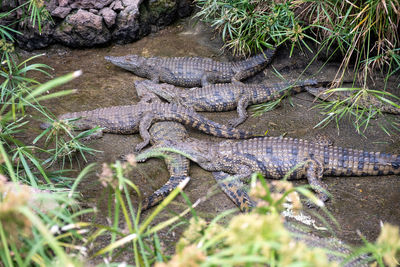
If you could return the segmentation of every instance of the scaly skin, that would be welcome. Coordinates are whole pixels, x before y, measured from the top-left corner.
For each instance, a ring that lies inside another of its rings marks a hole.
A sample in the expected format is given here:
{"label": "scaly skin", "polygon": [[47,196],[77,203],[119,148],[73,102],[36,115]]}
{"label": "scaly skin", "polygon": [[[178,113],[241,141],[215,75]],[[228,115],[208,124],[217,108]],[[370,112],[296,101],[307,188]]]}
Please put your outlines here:
{"label": "scaly skin", "polygon": [[268,85],[256,84],[231,83],[227,84],[213,84],[205,86],[201,88],[193,88],[189,90],[183,90],[172,85],[164,83],[160,84],[146,80],[137,84],[143,91],[146,90],[155,94],[172,103],[177,103],[188,108],[192,108],[196,111],[219,112],[237,109],[239,117],[228,122],[230,126],[235,127],[245,121],[248,116],[246,109],[249,105],[259,104],[278,99],[286,94],[289,87],[291,93],[299,93],[305,90],[305,87],[326,85],[330,82],[318,82],[315,80],[306,80],[293,83],[285,82]]}
{"label": "scaly skin", "polygon": [[204,86],[210,83],[222,83],[242,80],[251,76],[265,68],[270,62],[275,52],[275,49],[268,49],[262,53],[245,60],[234,62],[221,62],[215,61],[209,58],[191,57],[155,57],[147,58],[136,55],[130,55],[118,57],[106,56],[105,59],[115,65],[132,72],[136,75],[141,77],[150,79],[155,82],[163,82],[180,86],[187,87]]}
{"label": "scaly skin", "polygon": [[[64,120],[76,118],[81,118],[73,123],[77,130],[86,130],[91,129],[97,126],[103,128],[101,132],[122,134],[131,134],[139,132],[144,141],[136,146],[136,151],[139,151],[149,143],[150,137],[148,130],[153,123],[159,121],[172,121],[179,122],[185,125],[190,126],[205,133],[220,137],[240,139],[254,136],[252,133],[225,126],[209,120],[189,109],[174,104],[170,104],[155,102],[157,103],[141,103],[133,105],[108,107],[87,111],[68,113],[60,116],[59,119]],[[48,128],[49,124],[42,124],[40,128]]]}
{"label": "scaly skin", "polygon": [[[150,196],[143,201],[142,206],[142,210],[145,210],[154,206],[160,202],[184,180],[188,177],[190,161],[185,157],[179,154],[167,152],[166,158],[164,159],[168,169],[170,176],[169,180],[161,188],[157,190]],[[149,131],[151,137],[150,142],[154,146],[159,146],[164,144],[169,141],[181,142],[188,138],[188,134],[185,128],[182,124],[170,121],[166,122],[158,122],[152,125]]]}
{"label": "scaly skin", "polygon": [[[175,143],[170,141],[165,147],[179,150],[190,156],[190,159],[197,163],[206,170],[216,172],[222,172],[222,175],[233,174],[232,181],[247,179],[255,172],[262,173],[266,178],[281,179],[287,174],[289,179],[307,178],[309,183],[321,201],[327,201],[329,198],[326,192],[326,187],[322,180],[323,176],[369,176],[400,174],[400,155],[377,152],[370,152],[333,146],[328,146],[299,139],[272,137],[263,137],[241,141],[207,142],[190,138],[185,142]],[[240,199],[228,195],[236,204],[241,203]]]}
{"label": "scaly skin", "polygon": [[[170,175],[169,180],[160,189],[156,190],[153,194],[143,201],[142,206],[142,210],[146,210],[156,205],[160,202],[184,180],[188,177],[190,161],[185,157],[179,154],[170,152],[166,152],[165,162]],[[166,145],[169,141],[178,142],[184,142],[189,136],[184,126],[179,123],[173,122],[158,122],[153,124],[149,131],[151,136],[150,143],[155,147]],[[231,199],[239,199],[238,203],[239,207],[242,211],[249,211],[254,204],[246,192],[242,190],[242,183],[239,181],[229,181],[225,179],[226,177],[224,173],[219,173],[215,172],[213,175],[222,191],[229,195]]]}
{"label": "scaly skin", "polygon": [[323,249],[326,253],[329,261],[336,261],[342,264],[339,266],[350,267],[364,267],[371,266],[367,263],[371,263],[372,259],[365,254],[360,255],[347,262],[343,265],[344,262],[348,256],[353,254],[354,250],[348,245],[342,241],[334,237],[321,237],[315,234],[310,233],[306,231],[304,227],[302,228],[291,222],[285,221],[284,224],[285,228],[291,233],[293,237],[296,241],[305,243],[307,247],[314,248],[318,248]]}
{"label": "scaly skin", "polygon": [[[400,115],[400,109],[394,106],[387,103],[381,101],[375,97],[368,94],[364,96],[360,96],[357,100],[357,104],[365,108],[369,108],[371,106],[381,110],[382,112]],[[342,101],[347,99],[351,97],[351,96],[357,92],[353,91],[336,91],[332,93],[325,93],[326,88],[316,87],[306,87],[305,90],[313,95],[318,98],[324,101],[333,101],[338,100]],[[400,105],[398,102],[397,105]],[[388,98],[394,102],[393,100]]]}

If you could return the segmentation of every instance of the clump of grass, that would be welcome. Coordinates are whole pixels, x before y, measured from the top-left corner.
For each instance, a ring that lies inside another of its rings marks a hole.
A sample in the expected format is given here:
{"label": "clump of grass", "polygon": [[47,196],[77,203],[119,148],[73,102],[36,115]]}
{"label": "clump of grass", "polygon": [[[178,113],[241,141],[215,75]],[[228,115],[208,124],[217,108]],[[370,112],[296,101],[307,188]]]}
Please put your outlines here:
{"label": "clump of grass", "polygon": [[244,1],[246,0],[233,1],[197,0],[197,4],[202,8],[195,16],[210,24],[222,33],[222,37],[226,47],[233,49],[234,52],[240,54],[247,54],[266,47],[272,47],[288,41],[292,43],[292,53],[295,43],[300,43],[309,48],[304,39],[314,39],[305,33],[308,27],[302,27],[296,19],[296,16],[293,10],[293,5],[292,1],[273,1],[269,2],[259,1]]}
{"label": "clump of grass", "polygon": [[[73,243],[82,239],[82,234],[86,233],[88,224],[83,222],[79,222],[73,212],[78,210],[77,205],[77,195],[74,190],[79,182],[93,167],[93,164],[84,169],[72,187],[72,190],[62,190],[55,188],[51,190],[42,190],[29,186],[14,182],[10,182],[8,178],[0,174],[0,261],[7,266],[26,266],[34,264],[44,266],[52,266],[57,258],[65,266],[80,266],[74,259],[83,258],[86,254],[86,248]],[[93,212],[88,209],[79,211],[80,214]],[[69,256],[66,250],[70,251]]]}
{"label": "clump of grass", "polygon": [[[162,201],[154,210],[143,219],[141,215],[141,195],[139,190],[135,184],[131,182],[127,175],[136,168],[136,158],[132,155],[128,155],[124,163],[117,161],[113,164],[103,164],[101,173],[99,175],[99,180],[105,189],[107,200],[107,217],[110,225],[101,225],[95,224],[95,229],[88,239],[87,247],[92,247],[96,250],[90,252],[93,257],[101,257],[107,262],[115,262],[116,258],[124,251],[129,251],[133,257],[136,266],[151,266],[157,261],[165,261],[167,257],[164,253],[157,232],[180,221],[182,217],[192,211],[197,204],[196,203],[179,214],[154,225],[154,220],[158,215],[179,193],[183,194],[182,188],[188,183],[189,179],[185,180]],[[100,249],[96,244],[97,239],[104,236],[108,237],[110,241],[108,245]],[[131,196],[131,192],[135,192],[139,197],[138,205],[133,205],[134,202]]]}
{"label": "clump of grass", "polygon": [[[362,88],[336,88],[332,89],[324,90],[319,94],[320,98],[328,101],[319,103],[315,107],[321,109],[326,116],[325,118],[318,123],[315,127],[325,127],[333,120],[336,124],[339,131],[339,121],[345,118],[353,118],[352,122],[358,133],[361,134],[365,131],[373,119],[379,116],[383,117],[383,112],[398,114],[400,114],[400,105],[395,102],[399,102],[400,98],[397,97],[385,91],[373,90]],[[385,124],[380,123],[379,125],[381,129],[390,136],[391,130],[400,131],[399,125],[389,117],[388,117]]]}
{"label": "clump of grass", "polygon": [[52,145],[55,147],[54,148],[46,149],[45,152],[51,156],[42,163],[52,165],[52,164],[61,160],[62,162],[62,166],[64,166],[67,159],[71,165],[72,164],[72,160],[78,153],[87,162],[86,155],[89,154],[93,154],[100,151],[91,148],[87,146],[84,142],[101,129],[98,127],[84,131],[82,131],[77,135],[74,130],[73,120],[53,120],[50,126],[46,129],[34,140],[34,144],[39,141],[42,137],[46,136],[45,141],[45,146]]}
{"label": "clump of grass", "polygon": [[[353,67],[354,75],[354,85],[357,81],[367,93],[373,92],[368,85],[378,71],[385,77],[385,91],[388,79],[400,70],[400,38],[399,33],[400,11],[400,4],[398,0],[370,0],[366,1],[312,0],[260,1],[196,0],[201,9],[195,16],[210,24],[221,32],[226,47],[232,48],[235,53],[244,54],[266,47],[287,43],[291,48],[290,56],[295,46],[301,49],[304,47],[311,51],[310,43],[314,43],[318,48],[316,55],[311,61],[315,60],[320,53],[325,53],[328,60],[336,56],[342,58],[341,64],[333,80],[335,85],[340,85],[347,70]],[[357,110],[347,101],[342,101],[335,112],[330,112],[328,117],[321,124],[333,120],[337,121],[349,114],[354,117],[356,121],[363,121],[359,124],[354,124],[360,133],[360,126],[369,125],[370,116],[365,116],[366,111]],[[280,103],[280,99],[271,103],[257,106],[258,113],[270,110]],[[372,93],[369,97],[376,98],[376,102],[382,101],[389,105],[393,105],[385,96]],[[380,126],[385,132],[389,132],[388,127]],[[399,124],[389,123],[396,129]],[[377,113],[381,114],[380,109],[376,108]],[[350,108],[352,112],[345,112]],[[354,98],[350,102],[355,103]]]}

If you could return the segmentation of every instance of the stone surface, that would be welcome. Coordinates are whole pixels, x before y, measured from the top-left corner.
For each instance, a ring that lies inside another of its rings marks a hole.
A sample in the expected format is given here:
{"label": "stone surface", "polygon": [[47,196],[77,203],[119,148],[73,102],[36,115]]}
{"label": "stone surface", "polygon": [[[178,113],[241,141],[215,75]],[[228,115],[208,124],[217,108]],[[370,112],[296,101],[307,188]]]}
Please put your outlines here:
{"label": "stone surface", "polygon": [[107,8],[103,8],[99,13],[103,18],[105,23],[108,28],[112,27],[115,24],[117,13],[115,12],[110,8],[106,7]]}
{"label": "stone surface", "polygon": [[49,1],[45,1],[44,3],[46,7],[46,8],[50,13],[57,8],[58,4],[57,6],[58,3],[57,0],[47,0]]}
{"label": "stone surface", "polygon": [[55,31],[54,36],[56,40],[63,44],[74,47],[87,46],[93,46],[107,43],[110,39],[110,34],[108,30],[104,25],[102,21],[102,17],[89,12],[82,9],[79,9],[76,13],[68,16],[63,23],[58,26]]}
{"label": "stone surface", "polygon": [[71,4],[72,9],[73,8],[92,9],[101,9],[110,4],[114,0],[78,0]]}
{"label": "stone surface", "polygon": [[121,1],[119,0],[118,0],[114,2],[113,3],[112,7],[110,4],[110,6],[113,10],[118,12],[119,11],[123,10],[124,8],[124,6],[123,6]]}
{"label": "stone surface", "polygon": [[[98,45],[102,45],[112,41],[119,43],[128,43],[137,40],[153,31],[158,30],[170,24],[177,19],[189,15],[192,9],[192,0],[73,0],[45,0],[46,8],[54,19],[46,23],[41,32],[36,28],[29,26],[30,22],[26,21],[15,24],[14,21],[22,17],[22,11],[18,10],[7,17],[1,18],[0,23],[7,26],[12,25],[13,29],[21,32],[22,34],[15,35],[18,44],[21,48],[29,50],[43,48],[53,43],[59,43],[73,47],[90,47]],[[17,5],[15,0],[3,0],[0,6],[0,11],[5,11],[13,9]]]}
{"label": "stone surface", "polygon": [[17,42],[18,46],[19,46],[27,50],[42,49],[53,43],[53,33],[54,29],[49,22],[43,22],[41,31],[40,33],[38,29],[37,24],[33,27],[32,27],[28,17],[25,21],[19,23],[19,27],[23,29],[23,34],[18,34],[14,36]]}
{"label": "stone surface", "polygon": [[54,10],[51,12],[51,15],[54,17],[62,18],[63,19],[70,13],[71,9],[72,8],[66,7],[59,7],[61,6],[58,7]]}
{"label": "stone surface", "polygon": [[69,1],[67,0],[58,0],[58,6],[61,7],[66,7],[68,5]]}
{"label": "stone surface", "polygon": [[97,9],[89,9],[89,12],[97,15],[99,12]]}
{"label": "stone surface", "polygon": [[116,27],[112,35],[112,39],[118,43],[126,43],[134,41],[139,39],[140,27],[138,19],[139,17],[139,6],[142,0],[124,0],[123,3],[125,5],[130,4],[117,15]]}

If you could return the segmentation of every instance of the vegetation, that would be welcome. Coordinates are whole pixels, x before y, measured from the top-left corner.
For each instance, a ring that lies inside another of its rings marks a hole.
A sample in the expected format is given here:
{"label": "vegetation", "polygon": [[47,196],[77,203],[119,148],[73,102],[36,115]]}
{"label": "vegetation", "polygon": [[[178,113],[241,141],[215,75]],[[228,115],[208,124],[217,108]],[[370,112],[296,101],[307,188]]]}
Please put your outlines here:
{"label": "vegetation", "polygon": [[[251,51],[259,50],[263,47],[279,46],[284,43],[290,45],[292,54],[295,46],[312,51],[312,47],[318,47],[312,62],[322,53],[328,60],[340,57],[342,61],[337,73],[333,80],[335,85],[342,84],[346,71],[353,66],[354,75],[353,86],[357,83],[361,84],[362,97],[373,98],[378,102],[399,108],[398,99],[387,92],[375,94],[368,87],[369,79],[376,77],[375,72],[381,72],[385,78],[385,91],[388,79],[400,70],[400,39],[398,26],[400,21],[400,4],[398,0],[389,0],[348,1],[328,0],[318,1],[312,0],[260,1],[202,0],[196,0],[201,9],[195,16],[209,23],[220,31],[227,47],[240,54],[246,54]],[[320,126],[332,120],[337,122],[348,115],[354,118],[356,128],[359,133],[365,130],[368,123],[372,118],[381,113],[380,108],[375,106],[363,107],[353,104],[360,95],[356,93],[349,96],[352,101],[341,101],[324,106],[326,117]],[[258,106],[258,111],[268,111],[272,105]],[[395,129],[399,131],[399,123],[390,123]],[[382,125],[383,129],[389,133],[386,127]],[[346,91],[353,92],[351,88]]]}

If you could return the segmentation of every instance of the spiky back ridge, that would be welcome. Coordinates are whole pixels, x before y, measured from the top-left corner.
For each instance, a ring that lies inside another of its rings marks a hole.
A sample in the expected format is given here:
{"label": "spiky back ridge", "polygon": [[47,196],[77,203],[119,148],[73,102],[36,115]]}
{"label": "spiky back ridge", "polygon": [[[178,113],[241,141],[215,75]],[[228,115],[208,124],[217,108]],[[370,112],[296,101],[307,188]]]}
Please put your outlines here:
{"label": "spiky back ridge", "polygon": [[[334,146],[326,146],[300,139],[272,137],[266,137],[262,138],[255,138],[238,142],[223,142],[215,149],[224,155],[232,157],[236,155],[243,155],[256,164],[256,168],[261,170],[269,177],[278,179],[282,177],[296,166],[308,160],[313,160],[321,164],[323,168],[323,174],[329,176],[345,176],[388,175],[400,173],[400,155],[378,152],[370,152]],[[293,172],[291,179],[301,178],[305,176],[305,171],[302,167]]]}
{"label": "spiky back ridge", "polygon": [[179,77],[183,77],[192,74],[196,75],[205,71],[212,72],[214,71],[229,74],[233,74],[231,62],[223,62],[215,61],[211,58],[195,57],[153,57],[148,59],[149,64],[153,65],[157,67],[161,66],[172,71]]}

